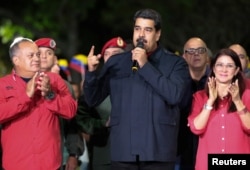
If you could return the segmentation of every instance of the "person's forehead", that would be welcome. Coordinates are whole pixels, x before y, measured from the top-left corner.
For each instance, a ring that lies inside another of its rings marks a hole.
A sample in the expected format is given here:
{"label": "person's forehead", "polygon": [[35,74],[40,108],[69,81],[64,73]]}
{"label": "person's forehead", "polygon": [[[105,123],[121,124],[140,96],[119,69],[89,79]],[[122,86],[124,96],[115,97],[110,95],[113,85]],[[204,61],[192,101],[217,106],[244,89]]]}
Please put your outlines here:
{"label": "person's forehead", "polygon": [[38,47],[39,49],[39,51],[48,52],[53,52],[55,51],[50,48],[46,47]]}
{"label": "person's forehead", "polygon": [[135,22],[135,26],[144,27],[152,27],[153,29],[154,25],[154,21],[152,19],[138,18],[137,18]]}
{"label": "person's forehead", "polygon": [[192,48],[205,47],[205,45],[202,41],[198,40],[190,40],[186,45],[187,48]]}
{"label": "person's forehead", "polygon": [[241,54],[246,55],[246,53],[244,49],[240,46],[234,45],[236,46],[231,46],[230,49],[234,50],[237,54]]}
{"label": "person's forehead", "polygon": [[225,54],[221,55],[217,58],[217,62],[226,62],[224,61],[229,62],[230,62],[234,63],[233,59],[230,57],[232,56],[224,55]]}
{"label": "person's forehead", "polygon": [[110,47],[106,49],[105,52],[110,52],[123,50],[121,48],[117,47]]}

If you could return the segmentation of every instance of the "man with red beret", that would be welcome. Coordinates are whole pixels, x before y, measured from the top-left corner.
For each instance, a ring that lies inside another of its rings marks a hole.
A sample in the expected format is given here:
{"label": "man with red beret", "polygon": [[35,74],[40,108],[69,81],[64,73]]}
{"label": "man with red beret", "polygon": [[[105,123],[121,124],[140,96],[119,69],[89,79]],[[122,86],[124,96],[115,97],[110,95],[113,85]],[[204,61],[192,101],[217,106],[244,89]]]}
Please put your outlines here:
{"label": "man with red beret", "polygon": [[101,54],[103,57],[105,63],[110,57],[110,56],[120,53],[124,52],[124,48],[125,49],[127,44],[126,43],[121,37],[117,37],[113,38],[106,42],[102,49]]}
{"label": "man with red beret", "polygon": [[[60,119],[62,141],[66,141],[65,147],[61,147],[64,152],[67,148],[67,152],[68,160],[65,155],[64,153],[63,155],[63,165],[65,165],[65,170],[75,170],[78,166],[78,158],[83,152],[84,147],[83,149],[84,144],[76,126],[75,121],[74,117],[73,119],[69,120],[64,119]],[[60,69],[58,65],[57,56],[55,55],[56,45],[56,41],[51,38],[41,38],[35,41],[39,49],[41,62],[40,65],[41,66],[40,70],[46,72],[54,72],[58,74],[59,74],[59,69]],[[66,84],[70,91],[72,96],[74,97],[73,91],[72,88],[69,83],[65,80]],[[63,169],[63,167],[60,168]]]}
{"label": "man with red beret", "polygon": [[[99,105],[96,107],[88,107],[84,98],[84,96],[81,96],[78,101],[78,108],[76,117],[78,125],[80,126],[82,131],[86,133],[87,136],[88,148],[91,152],[90,152],[90,170],[110,170],[111,161],[110,160],[110,145],[109,132],[110,134],[109,127],[109,118],[111,110],[111,105],[109,96]],[[120,37],[114,37],[105,43],[100,54],[99,55],[103,57],[105,64],[108,59],[114,55],[124,52],[127,46],[124,40]]]}
{"label": "man with red beret", "polygon": [[57,56],[55,54],[56,47],[56,43],[53,39],[49,38],[41,38],[35,41],[35,42],[37,45],[41,54],[40,59],[41,57],[41,71],[50,71],[54,64],[55,65],[57,62]]}

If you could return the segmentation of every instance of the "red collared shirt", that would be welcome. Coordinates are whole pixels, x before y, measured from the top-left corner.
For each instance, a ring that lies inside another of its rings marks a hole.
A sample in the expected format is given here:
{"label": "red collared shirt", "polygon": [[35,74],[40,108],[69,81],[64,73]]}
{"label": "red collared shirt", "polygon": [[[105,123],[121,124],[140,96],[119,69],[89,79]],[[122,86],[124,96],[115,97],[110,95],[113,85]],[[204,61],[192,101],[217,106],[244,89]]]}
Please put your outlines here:
{"label": "red collared shirt", "polygon": [[[196,163],[195,170],[207,170],[207,162],[209,153],[213,154],[228,153],[250,153],[250,146],[249,139],[250,129],[247,129],[242,123],[237,112],[229,113],[227,111],[228,103],[230,99],[226,98],[220,101],[218,110],[212,110],[206,127],[199,130],[195,128],[194,123],[194,119],[201,111],[208,98],[204,90],[202,90],[194,94],[192,110],[190,115],[188,118],[188,122],[190,126],[191,131],[195,134],[199,135],[199,141],[198,148],[196,156]],[[243,95],[242,99],[244,103],[248,110],[250,110],[250,90],[246,90]]]}
{"label": "red collared shirt", "polygon": [[72,97],[63,79],[59,75],[52,73],[47,73],[50,78],[51,87],[55,94],[55,98],[52,100],[47,100],[41,96],[38,90],[32,99],[27,96],[25,91],[27,83],[13,72],[13,73],[0,79],[0,87],[1,91],[0,96],[0,122],[2,125],[2,135],[1,139],[3,151],[3,165],[4,169],[13,170],[19,169],[32,170],[54,170],[59,168],[61,164],[61,159],[62,155],[61,150],[61,142],[59,120],[59,116],[69,119],[75,116],[76,110],[76,102]]}

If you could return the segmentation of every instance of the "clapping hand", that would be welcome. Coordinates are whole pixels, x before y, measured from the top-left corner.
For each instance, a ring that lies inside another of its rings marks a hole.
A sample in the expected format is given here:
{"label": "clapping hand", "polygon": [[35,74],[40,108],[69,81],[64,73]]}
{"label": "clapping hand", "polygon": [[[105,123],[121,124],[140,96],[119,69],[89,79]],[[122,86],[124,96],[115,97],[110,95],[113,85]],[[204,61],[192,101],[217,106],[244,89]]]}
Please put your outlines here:
{"label": "clapping hand", "polygon": [[235,82],[231,83],[231,84],[228,89],[228,91],[231,95],[232,99],[232,101],[236,102],[234,101],[240,100],[239,88],[238,83],[238,78]]}
{"label": "clapping hand", "polygon": [[209,77],[208,80],[209,95],[209,101],[210,99],[211,103],[215,103],[214,102],[216,99],[218,95],[218,90],[216,84],[216,78],[214,77]]}
{"label": "clapping hand", "polygon": [[33,97],[34,94],[36,89],[36,80],[37,80],[39,76],[39,72],[36,72],[34,76],[33,76],[31,80],[28,81],[26,88],[26,93],[30,98]]}
{"label": "clapping hand", "polygon": [[37,86],[37,90],[38,88],[41,92],[42,97],[43,96],[47,96],[48,92],[50,92],[51,91],[50,80],[49,76],[43,72],[42,71],[39,75],[39,76],[36,82]]}

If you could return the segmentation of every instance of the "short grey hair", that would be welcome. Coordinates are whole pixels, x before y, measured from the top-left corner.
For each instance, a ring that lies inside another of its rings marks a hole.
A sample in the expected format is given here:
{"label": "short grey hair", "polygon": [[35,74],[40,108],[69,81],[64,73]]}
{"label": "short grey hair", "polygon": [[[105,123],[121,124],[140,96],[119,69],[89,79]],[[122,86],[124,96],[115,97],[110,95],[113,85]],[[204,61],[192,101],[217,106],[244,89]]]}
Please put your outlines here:
{"label": "short grey hair", "polygon": [[19,48],[19,44],[22,42],[34,42],[34,41],[28,38],[20,37],[18,37],[14,39],[9,48],[9,55],[11,59],[15,56],[17,51]]}

